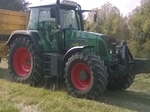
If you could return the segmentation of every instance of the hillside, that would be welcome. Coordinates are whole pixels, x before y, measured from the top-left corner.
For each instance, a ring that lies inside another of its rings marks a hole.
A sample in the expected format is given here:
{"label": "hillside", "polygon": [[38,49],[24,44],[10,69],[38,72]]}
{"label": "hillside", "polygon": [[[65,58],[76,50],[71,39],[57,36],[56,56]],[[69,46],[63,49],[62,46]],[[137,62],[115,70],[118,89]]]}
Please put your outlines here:
{"label": "hillside", "polygon": [[48,89],[40,88],[34,88],[27,85],[19,84],[9,81],[9,73],[8,73],[6,61],[3,61],[0,65],[0,112],[94,112],[145,112],[149,112],[150,108],[150,74],[141,74],[137,75],[135,81],[131,87],[127,90],[123,92],[111,92],[106,90],[103,95],[98,97],[97,101],[93,101],[82,99],[78,99],[67,95],[66,91],[62,87],[60,90],[56,91],[52,88],[46,88]]}

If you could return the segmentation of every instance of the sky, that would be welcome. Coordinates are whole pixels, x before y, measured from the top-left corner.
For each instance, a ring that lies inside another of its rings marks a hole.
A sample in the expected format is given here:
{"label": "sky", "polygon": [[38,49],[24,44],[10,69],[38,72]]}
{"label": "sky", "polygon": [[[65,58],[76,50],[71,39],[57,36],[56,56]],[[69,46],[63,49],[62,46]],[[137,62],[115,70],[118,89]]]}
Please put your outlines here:
{"label": "sky", "polygon": [[[117,7],[124,16],[126,15],[138,6],[140,5],[140,1],[142,0],[72,0],[80,4],[82,8],[83,9],[87,9],[91,10],[90,9],[99,7],[104,4],[108,2],[109,2],[113,5]],[[28,0],[29,2],[33,4],[36,4],[41,1],[39,0]],[[55,0],[42,0],[45,1],[57,1]]]}

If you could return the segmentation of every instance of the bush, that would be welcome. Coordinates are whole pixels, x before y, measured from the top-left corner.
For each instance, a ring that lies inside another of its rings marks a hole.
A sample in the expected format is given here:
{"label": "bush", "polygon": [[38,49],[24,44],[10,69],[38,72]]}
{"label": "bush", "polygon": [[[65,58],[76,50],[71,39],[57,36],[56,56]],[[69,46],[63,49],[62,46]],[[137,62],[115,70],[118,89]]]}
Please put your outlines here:
{"label": "bush", "polygon": [[139,41],[132,39],[131,38],[128,42],[128,46],[132,54],[135,58],[150,58],[150,41],[148,38],[145,43],[141,44]]}

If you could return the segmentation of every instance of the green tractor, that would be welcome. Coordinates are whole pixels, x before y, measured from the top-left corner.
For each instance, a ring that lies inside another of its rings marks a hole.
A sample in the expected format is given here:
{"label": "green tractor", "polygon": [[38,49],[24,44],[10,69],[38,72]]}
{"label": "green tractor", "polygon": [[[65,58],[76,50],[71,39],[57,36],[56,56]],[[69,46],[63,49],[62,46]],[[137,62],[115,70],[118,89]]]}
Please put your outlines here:
{"label": "green tractor", "polygon": [[57,0],[57,2],[53,4],[42,4],[35,6],[30,6],[30,14],[28,26],[28,30],[18,30],[13,32],[9,38],[6,44],[9,48],[8,57],[8,67],[13,80],[17,82],[28,83],[33,86],[38,86],[41,81],[46,77],[56,78],[64,78],[67,86],[67,92],[71,95],[76,97],[93,98],[97,97],[101,93],[106,89],[113,90],[124,90],[128,88],[133,82],[135,76],[133,72],[134,63],[135,61],[132,56],[124,40],[119,48],[115,39],[106,35],[90,32],[84,31],[84,27],[83,22],[82,13],[89,10],[81,10],[81,6],[74,2],[65,0],[61,2]]}

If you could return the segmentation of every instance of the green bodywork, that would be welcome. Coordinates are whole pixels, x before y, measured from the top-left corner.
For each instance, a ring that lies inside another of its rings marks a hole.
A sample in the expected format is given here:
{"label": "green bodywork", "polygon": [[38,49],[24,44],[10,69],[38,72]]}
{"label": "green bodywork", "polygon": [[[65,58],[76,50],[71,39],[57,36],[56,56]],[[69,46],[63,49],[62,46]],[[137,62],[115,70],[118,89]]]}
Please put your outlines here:
{"label": "green bodywork", "polygon": [[[111,56],[109,53],[108,44],[104,38],[102,38],[103,34],[100,34],[92,32],[83,31],[83,30],[81,27],[83,24],[79,14],[75,11],[75,7],[66,6],[60,5],[63,6],[59,9],[60,11],[60,16],[56,17],[53,18],[51,15],[51,8],[54,6],[52,5],[46,5],[48,6],[33,7],[31,11],[28,28],[28,30],[32,30],[37,31],[40,39],[39,41],[41,45],[42,45],[44,50],[43,52],[49,52],[49,53],[58,51],[60,50],[60,46],[67,51],[73,47],[78,46],[85,46],[87,45],[94,46],[93,51],[94,52],[101,57],[102,60],[110,61]],[[58,22],[59,20],[60,24],[60,28],[66,30],[61,30],[59,33]],[[61,45],[58,43],[62,43]],[[68,28],[68,29],[64,29],[66,28]]]}
{"label": "green bodywork", "polygon": [[[110,59],[110,55],[108,51],[107,45],[106,45],[104,40],[101,38],[102,34],[95,33],[91,32],[84,31],[72,30],[68,30],[61,36],[66,36],[64,37],[65,39],[65,45],[67,50],[68,50],[73,47],[78,46],[83,46],[87,45],[94,46],[94,49],[92,49],[98,56],[99,54],[101,58],[101,59],[105,60],[109,60]],[[44,52],[49,52],[58,51],[57,32],[58,31],[54,31],[48,34],[50,35],[48,37],[47,33],[49,32],[44,31],[40,31],[38,32],[40,39],[40,41],[43,46],[44,50]],[[100,50],[101,51],[103,50],[105,53],[105,55],[100,55]],[[100,45],[100,41],[101,43],[103,45]],[[101,46],[103,47],[100,47]]]}
{"label": "green bodywork", "polygon": [[[70,30],[71,31],[66,31],[66,39],[65,43],[66,41],[66,46],[68,49],[73,47],[76,46],[82,46],[87,45],[94,46],[94,49],[93,49],[95,53],[101,57],[101,59],[105,60],[109,60],[110,58],[109,52],[108,51],[107,53],[108,49],[103,39],[101,38],[102,34],[95,33],[91,32],[84,31]],[[105,54],[103,53],[105,55],[100,55],[100,54],[101,49],[106,49],[105,50],[106,53]],[[102,45],[102,46],[100,49],[100,41]]]}

